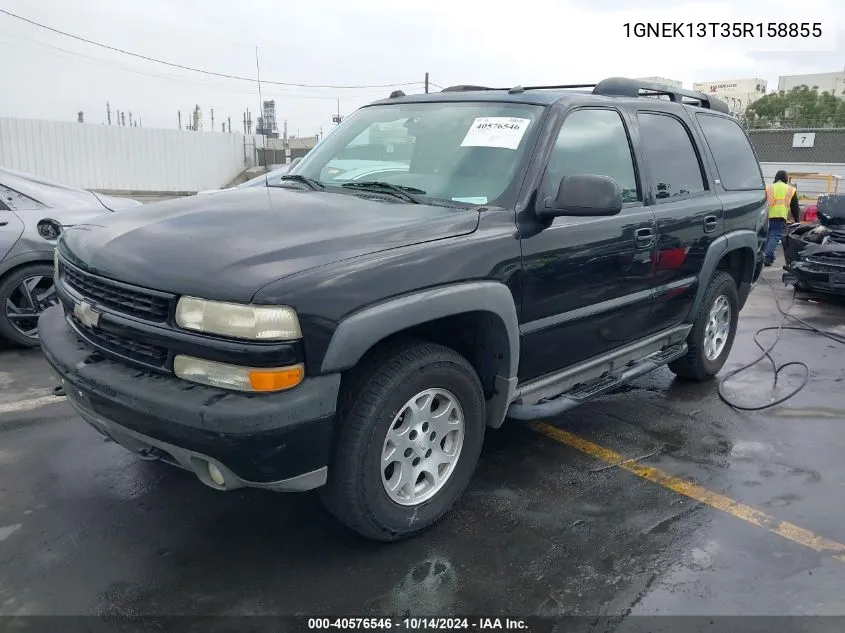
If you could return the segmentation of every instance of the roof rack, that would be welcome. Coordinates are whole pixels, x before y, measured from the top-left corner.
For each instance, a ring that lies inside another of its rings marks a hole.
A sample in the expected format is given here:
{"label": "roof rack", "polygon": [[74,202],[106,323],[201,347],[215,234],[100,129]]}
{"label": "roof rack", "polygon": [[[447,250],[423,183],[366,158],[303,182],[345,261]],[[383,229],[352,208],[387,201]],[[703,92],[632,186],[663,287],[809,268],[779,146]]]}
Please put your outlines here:
{"label": "roof rack", "polygon": [[458,85],[445,88],[441,92],[453,92],[507,90],[511,95],[531,90],[592,89],[592,94],[607,96],[621,96],[635,98],[650,96],[666,96],[673,102],[697,106],[727,114],[731,113],[727,104],[719,99],[701,92],[685,90],[660,84],[619,77],[614,77],[603,80],[596,84],[591,83],[529,86],[516,86],[509,88],[495,88],[471,85]]}
{"label": "roof rack", "polygon": [[453,92],[476,91],[499,90],[501,89],[492,88],[483,86],[469,85],[455,85],[442,89],[441,93],[442,92]]}
{"label": "roof rack", "polygon": [[[679,103],[684,103],[714,110],[728,115],[730,111],[725,102],[701,92],[685,90],[654,83],[619,77],[606,79],[596,84],[593,90],[593,95],[622,96],[636,98],[644,96],[662,95],[668,96],[671,101]],[[684,101],[685,98],[694,102]]]}

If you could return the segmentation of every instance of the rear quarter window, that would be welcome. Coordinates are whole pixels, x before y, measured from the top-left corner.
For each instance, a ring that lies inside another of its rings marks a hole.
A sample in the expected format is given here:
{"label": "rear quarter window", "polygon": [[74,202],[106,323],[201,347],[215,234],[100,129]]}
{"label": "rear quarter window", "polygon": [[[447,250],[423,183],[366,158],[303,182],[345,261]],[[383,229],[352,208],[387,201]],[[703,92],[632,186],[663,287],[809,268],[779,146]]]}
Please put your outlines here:
{"label": "rear quarter window", "polygon": [[737,122],[732,119],[697,113],[697,119],[715,161],[721,183],[725,190],[734,191],[765,189],[763,178],[757,158],[744,132]]}

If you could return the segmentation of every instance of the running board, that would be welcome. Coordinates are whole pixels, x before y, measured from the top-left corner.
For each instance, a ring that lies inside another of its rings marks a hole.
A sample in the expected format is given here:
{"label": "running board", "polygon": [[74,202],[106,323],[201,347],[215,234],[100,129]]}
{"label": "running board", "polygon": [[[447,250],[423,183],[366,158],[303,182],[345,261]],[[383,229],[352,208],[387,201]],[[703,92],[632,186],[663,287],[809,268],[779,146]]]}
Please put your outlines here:
{"label": "running board", "polygon": [[686,341],[665,348],[638,361],[633,361],[619,370],[580,386],[571,391],[535,404],[511,404],[507,412],[507,417],[520,420],[537,420],[557,416],[586,402],[622,386],[639,377],[663,366],[685,355],[688,349]]}

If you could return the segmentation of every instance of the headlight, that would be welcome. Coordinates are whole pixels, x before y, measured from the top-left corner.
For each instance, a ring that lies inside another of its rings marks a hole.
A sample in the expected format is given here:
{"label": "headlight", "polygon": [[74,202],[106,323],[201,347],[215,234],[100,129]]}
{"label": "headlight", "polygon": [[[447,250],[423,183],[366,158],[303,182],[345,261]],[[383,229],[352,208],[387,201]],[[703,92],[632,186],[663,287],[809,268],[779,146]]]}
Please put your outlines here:
{"label": "headlight", "polygon": [[301,338],[301,330],[296,312],[288,306],[267,306],[236,304],[208,301],[191,297],[182,297],[178,302],[176,310],[176,322],[180,327],[191,330],[249,340],[293,340]]}
{"label": "headlight", "polygon": [[251,368],[232,365],[181,355],[174,357],[174,373],[180,378],[214,387],[247,392],[270,392],[286,390],[295,387],[304,379],[304,368],[302,364],[278,368]]}

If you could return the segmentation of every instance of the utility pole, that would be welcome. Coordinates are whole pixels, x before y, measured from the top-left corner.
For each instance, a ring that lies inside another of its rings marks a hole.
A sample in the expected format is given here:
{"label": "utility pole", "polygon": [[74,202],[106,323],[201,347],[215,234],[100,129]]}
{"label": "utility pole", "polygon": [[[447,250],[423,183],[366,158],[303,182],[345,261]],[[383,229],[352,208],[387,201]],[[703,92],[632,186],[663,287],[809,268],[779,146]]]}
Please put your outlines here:
{"label": "utility pole", "polygon": [[[256,45],[255,55],[256,54],[257,83],[258,88],[260,105],[259,112],[263,112],[263,99],[260,78],[259,53],[258,47]],[[266,127],[267,123],[265,120],[262,127]]]}
{"label": "utility pole", "polygon": [[429,93],[429,74],[427,71],[425,74],[425,82],[424,80],[425,88],[425,93]]}
{"label": "utility pole", "polygon": [[231,133],[231,117],[227,117],[228,123],[228,132]]}
{"label": "utility pole", "polygon": [[133,128],[133,124],[132,113],[130,110],[128,114],[129,116],[129,126]]}
{"label": "utility pole", "polygon": [[178,112],[178,128],[181,132],[182,129],[181,112],[181,110],[180,109]]}
{"label": "utility pole", "polygon": [[214,131],[214,109],[212,108],[210,109],[211,127],[211,131]]}
{"label": "utility pole", "polygon": [[120,113],[121,121],[121,125],[125,127],[126,125],[126,115],[125,111]]}
{"label": "utility pole", "polygon": [[337,101],[337,114],[332,117],[332,122],[337,125],[341,124],[342,118],[340,114],[340,109],[339,98]]}
{"label": "utility pole", "polygon": [[111,115],[110,104],[107,100],[107,117],[108,125],[112,125]]}

